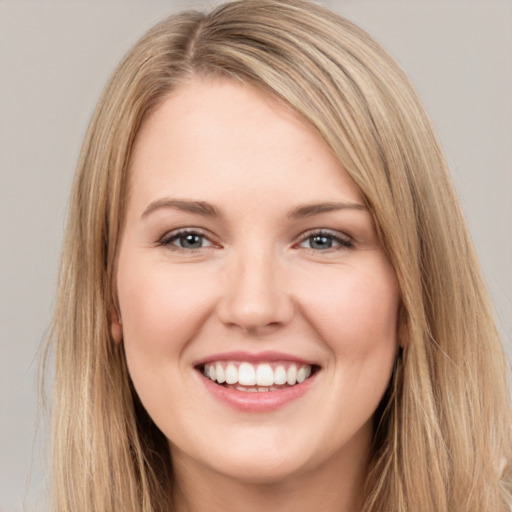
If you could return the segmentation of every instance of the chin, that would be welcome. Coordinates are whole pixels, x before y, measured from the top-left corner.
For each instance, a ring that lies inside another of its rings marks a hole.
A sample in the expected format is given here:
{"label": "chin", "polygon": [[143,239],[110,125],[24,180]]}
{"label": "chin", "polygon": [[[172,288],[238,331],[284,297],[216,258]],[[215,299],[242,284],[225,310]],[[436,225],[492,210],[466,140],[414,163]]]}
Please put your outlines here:
{"label": "chin", "polygon": [[243,429],[237,432],[232,430],[222,441],[216,436],[210,440],[204,438],[200,441],[189,445],[188,449],[184,454],[175,444],[170,446],[172,460],[175,465],[179,466],[183,463],[190,464],[199,470],[210,472],[241,483],[259,485],[269,485],[281,483],[294,476],[315,468],[314,454],[305,449],[306,445],[305,439],[299,439],[288,432],[277,432],[274,425],[270,430],[263,428],[266,432],[256,429]]}
{"label": "chin", "polygon": [[269,453],[269,457],[247,458],[238,457],[234,459],[226,460],[221,463],[215,464],[214,470],[230,479],[236,480],[244,484],[263,485],[271,485],[284,483],[289,479],[302,473],[307,471],[304,462],[288,457],[280,457]]}

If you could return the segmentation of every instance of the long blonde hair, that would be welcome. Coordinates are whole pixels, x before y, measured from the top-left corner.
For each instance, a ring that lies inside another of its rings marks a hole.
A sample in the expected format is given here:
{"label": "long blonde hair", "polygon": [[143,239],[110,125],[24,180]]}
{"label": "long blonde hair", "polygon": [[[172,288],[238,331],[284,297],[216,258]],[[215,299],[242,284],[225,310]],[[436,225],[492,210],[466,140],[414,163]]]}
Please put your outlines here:
{"label": "long blonde hair", "polygon": [[366,484],[364,512],[431,512],[506,511],[510,494],[511,422],[504,356],[492,316],[490,302],[436,135],[426,113],[404,73],[380,46],[354,24],[310,2],[299,0],[242,0],[224,4],[207,14],[186,12],[168,18],[149,31],[126,56],[112,76],[93,115],[82,150],[72,194],[51,339],[57,362],[54,395],[54,500],[56,512],[162,511],[172,509],[172,466],[165,439],[146,414],[130,384],[122,346],[114,343],[110,333],[110,314],[116,307],[114,268],[129,182],[128,170],[134,139],[144,118],[172,91],[195,75],[223,76],[262,89],[298,113],[322,136],[363,193],[382,242],[397,273],[402,297],[399,334],[403,346],[388,391],[375,416],[375,437],[372,460]]}

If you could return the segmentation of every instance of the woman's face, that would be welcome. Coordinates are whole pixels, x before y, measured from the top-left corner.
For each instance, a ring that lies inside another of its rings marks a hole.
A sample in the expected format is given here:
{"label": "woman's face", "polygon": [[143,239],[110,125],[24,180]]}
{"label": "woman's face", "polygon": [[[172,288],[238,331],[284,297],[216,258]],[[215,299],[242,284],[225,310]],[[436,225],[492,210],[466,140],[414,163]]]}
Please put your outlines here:
{"label": "woman's face", "polygon": [[397,314],[399,294],[395,273],[378,241],[372,219],[356,186],[320,137],[297,116],[269,96],[230,81],[196,80],[176,91],[146,120],[138,134],[131,163],[132,178],[117,267],[117,288],[123,337],[130,374],[144,407],[168,440],[175,466],[199,469],[250,482],[271,482],[328,468],[342,475],[344,471],[364,471],[372,435],[372,416],[389,382],[397,349]]}

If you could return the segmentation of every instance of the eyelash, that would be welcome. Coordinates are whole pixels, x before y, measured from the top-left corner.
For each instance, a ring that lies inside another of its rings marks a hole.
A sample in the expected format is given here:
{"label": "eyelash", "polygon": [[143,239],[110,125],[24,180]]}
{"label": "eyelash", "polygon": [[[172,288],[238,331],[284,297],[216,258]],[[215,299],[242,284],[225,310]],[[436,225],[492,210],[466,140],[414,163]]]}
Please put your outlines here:
{"label": "eyelash", "polygon": [[[168,233],[158,241],[158,245],[170,248],[171,250],[191,252],[196,250],[203,249],[216,245],[206,234],[199,229],[189,228]],[[312,247],[303,247],[314,252],[325,252],[343,249],[352,249],[354,246],[353,242],[348,237],[344,238],[335,232],[327,230],[313,230],[303,235],[299,241],[294,247],[300,247],[308,240],[312,241],[315,238],[323,238],[328,240],[332,243],[338,244],[337,246],[324,249],[316,249]],[[208,245],[195,248],[190,248],[182,247],[174,243],[184,238],[189,235],[200,237],[203,242],[207,241]]]}
{"label": "eyelash", "polygon": [[[192,228],[175,231],[168,233],[163,237],[159,240],[158,245],[170,248],[172,250],[191,252],[197,249],[203,249],[207,247],[214,246],[214,242],[203,232],[200,229]],[[182,247],[173,243],[173,242],[177,241],[186,237],[188,235],[193,235],[199,237],[204,241],[208,241],[209,245],[196,248],[188,248]]]}
{"label": "eyelash", "polygon": [[336,232],[328,230],[313,230],[303,235],[301,239],[297,245],[301,247],[304,242],[317,238],[324,238],[329,240],[339,245],[334,247],[329,247],[326,249],[315,249],[311,247],[306,248],[314,252],[323,252],[334,251],[344,249],[350,249],[354,248],[353,242],[347,235],[346,239]]}

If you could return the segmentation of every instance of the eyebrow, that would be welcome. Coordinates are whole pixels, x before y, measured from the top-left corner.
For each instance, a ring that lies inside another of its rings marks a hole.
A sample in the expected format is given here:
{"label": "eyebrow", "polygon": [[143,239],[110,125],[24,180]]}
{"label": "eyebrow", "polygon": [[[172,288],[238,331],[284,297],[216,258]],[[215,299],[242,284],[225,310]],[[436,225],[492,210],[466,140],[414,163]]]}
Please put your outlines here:
{"label": "eyebrow", "polygon": [[220,217],[220,211],[214,206],[209,203],[202,201],[186,200],[166,198],[162,198],[151,202],[142,214],[141,218],[145,218],[155,211],[164,208],[170,208],[201,215],[211,217]]}
{"label": "eyebrow", "polygon": [[[210,203],[203,201],[188,200],[167,198],[161,198],[150,203],[143,213],[141,218],[145,218],[155,211],[164,208],[170,208],[209,217],[221,217],[221,213],[219,209]],[[324,203],[314,203],[301,205],[288,212],[287,217],[292,219],[309,217],[324,213],[342,210],[353,210],[366,211],[367,209],[364,205],[356,203],[346,202],[326,202]]]}
{"label": "eyebrow", "polygon": [[367,209],[364,205],[356,203],[346,202],[326,202],[324,203],[313,203],[299,206],[291,210],[288,214],[288,218],[303,218],[325,213],[342,210],[353,210],[366,211]]}

